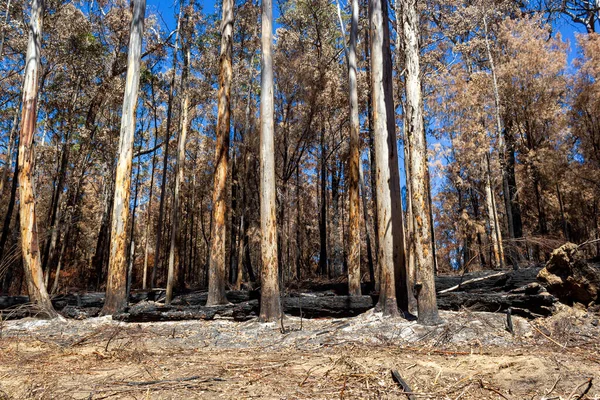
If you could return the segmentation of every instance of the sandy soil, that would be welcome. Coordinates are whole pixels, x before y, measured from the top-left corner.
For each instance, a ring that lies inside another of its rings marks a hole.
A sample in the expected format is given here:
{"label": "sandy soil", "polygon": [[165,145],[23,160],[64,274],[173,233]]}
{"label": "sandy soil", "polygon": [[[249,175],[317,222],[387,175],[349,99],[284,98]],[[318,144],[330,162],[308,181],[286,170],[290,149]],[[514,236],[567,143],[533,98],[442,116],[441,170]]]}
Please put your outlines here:
{"label": "sandy soil", "polygon": [[404,399],[409,398],[392,378],[391,371],[396,369],[410,386],[416,399],[600,399],[600,331],[597,315],[566,307],[552,318],[532,322],[513,316],[515,335],[505,331],[505,315],[468,312],[441,312],[446,324],[433,328],[420,326],[404,320],[388,320],[373,312],[346,319],[301,320],[297,318],[286,318],[283,331],[280,324],[238,323],[226,320],[137,324],[118,323],[106,317],[86,320],[43,321],[30,319],[3,322],[0,326],[0,399],[336,399]]}

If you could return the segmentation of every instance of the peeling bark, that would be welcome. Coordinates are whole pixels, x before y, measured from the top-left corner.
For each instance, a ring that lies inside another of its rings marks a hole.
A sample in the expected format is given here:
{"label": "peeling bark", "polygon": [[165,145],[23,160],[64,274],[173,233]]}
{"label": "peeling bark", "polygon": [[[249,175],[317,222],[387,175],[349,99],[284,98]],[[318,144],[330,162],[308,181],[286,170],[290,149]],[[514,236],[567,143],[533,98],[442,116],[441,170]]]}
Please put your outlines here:
{"label": "peeling bark", "polygon": [[230,112],[231,106],[230,99],[232,75],[232,51],[234,12],[234,0],[223,0],[223,16],[221,26],[221,44],[218,101],[217,142],[216,146],[213,200],[213,224],[214,230],[211,238],[209,268],[209,280],[208,285],[209,295],[207,305],[227,304],[227,300],[225,295],[226,275],[226,222],[227,192],[226,187],[228,168],[230,132]]}
{"label": "peeling bark", "polygon": [[41,61],[41,49],[42,27],[44,8],[43,0],[32,0],[28,42],[23,90],[22,113],[22,122],[19,143],[19,175],[18,179],[20,199],[20,224],[22,251],[24,272],[30,298],[40,309],[45,316],[52,318],[58,316],[51,303],[44,281],[42,268],[36,217],[36,199],[34,191],[33,172],[33,167],[35,160],[33,141],[36,127],[39,68]]}
{"label": "peeling bark", "polygon": [[406,82],[406,137],[409,144],[410,154],[410,180],[414,221],[415,259],[415,271],[416,275],[415,286],[417,301],[419,323],[426,325],[438,324],[440,320],[438,313],[435,290],[434,271],[435,267],[430,208],[428,177],[427,150],[423,116],[423,104],[420,71],[419,48],[419,19],[416,0],[402,0],[403,29],[405,48]]}
{"label": "peeling bark", "polygon": [[282,312],[279,289],[277,250],[276,194],[275,184],[274,135],[274,123],[272,45],[272,0],[262,0],[261,64],[260,135],[260,204],[261,226],[261,252],[262,258],[260,320],[265,322],[278,320]]}
{"label": "peeling bark", "polygon": [[350,134],[349,177],[349,239],[348,273],[349,295],[361,296],[361,266],[360,247],[361,243],[360,232],[359,166],[360,160],[360,127],[358,103],[356,47],[358,31],[359,9],[358,0],[351,0],[351,16],[350,42],[348,54],[349,91],[350,113]]}
{"label": "peeling bark", "polygon": [[[392,194],[394,190],[393,175],[390,170],[390,164],[397,162],[397,158],[393,161],[394,152],[390,145],[395,145],[395,133],[393,138],[389,138],[388,122],[389,102],[394,100],[387,97],[386,82],[386,38],[387,14],[383,11],[388,8],[382,5],[384,0],[376,0],[369,3],[371,51],[371,82],[372,88],[375,165],[376,191],[377,195],[376,204],[378,224],[379,249],[378,260],[380,279],[380,296],[377,307],[384,315],[395,316],[399,315],[396,296],[395,266],[394,262],[395,238],[393,206]],[[387,43],[389,47],[389,35]]]}
{"label": "peeling bark", "polygon": [[181,264],[179,258],[179,253],[182,240],[181,228],[180,226],[182,217],[181,202],[181,186],[184,180],[185,156],[185,151],[187,136],[189,130],[190,122],[189,112],[190,106],[190,95],[187,81],[189,72],[190,53],[189,42],[184,48],[187,46],[182,75],[182,89],[184,93],[181,106],[181,130],[177,142],[177,158],[175,170],[175,184],[173,197],[172,214],[172,227],[169,252],[168,272],[165,303],[169,304],[173,297],[173,291]]}
{"label": "peeling bark", "polygon": [[127,301],[126,290],[127,233],[133,153],[133,144],[135,129],[135,113],[137,104],[139,83],[141,53],[144,24],[145,8],[146,4],[145,0],[134,0],[128,55],[128,63],[120,134],[119,155],[117,167],[111,232],[111,242],[106,293],[106,301],[102,311],[102,315],[110,315],[120,310],[125,306]]}

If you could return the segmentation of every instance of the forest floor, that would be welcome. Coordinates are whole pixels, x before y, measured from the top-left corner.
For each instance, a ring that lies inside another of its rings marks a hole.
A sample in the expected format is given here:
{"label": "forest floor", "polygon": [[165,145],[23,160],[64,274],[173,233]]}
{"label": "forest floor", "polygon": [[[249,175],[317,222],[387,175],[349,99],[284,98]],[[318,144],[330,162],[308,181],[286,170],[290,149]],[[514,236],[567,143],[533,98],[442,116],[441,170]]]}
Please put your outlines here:
{"label": "forest floor", "polygon": [[229,399],[408,399],[390,373],[396,369],[410,386],[416,399],[600,399],[600,330],[597,314],[563,306],[553,317],[532,321],[513,316],[514,335],[505,330],[506,316],[502,314],[441,311],[445,323],[436,327],[426,327],[400,319],[388,320],[371,311],[353,318],[302,320],[290,317],[277,324],[261,324],[256,321],[236,322],[226,320],[144,323],[120,323],[106,317],[83,320],[46,320],[25,319],[0,323],[0,399]]}

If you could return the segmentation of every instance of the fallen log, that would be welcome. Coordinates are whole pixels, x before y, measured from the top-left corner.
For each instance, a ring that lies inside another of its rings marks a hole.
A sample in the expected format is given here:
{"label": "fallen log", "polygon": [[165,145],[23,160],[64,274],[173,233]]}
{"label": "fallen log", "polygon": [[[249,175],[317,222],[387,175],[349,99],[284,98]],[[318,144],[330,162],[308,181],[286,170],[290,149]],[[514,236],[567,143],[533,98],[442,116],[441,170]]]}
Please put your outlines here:
{"label": "fallen log", "polygon": [[[525,268],[517,270],[489,271],[479,271],[457,275],[439,275],[435,277],[436,287],[437,293],[456,287],[452,290],[487,293],[491,291],[500,292],[506,292],[526,285],[537,281],[537,275],[541,267],[535,268]],[[348,284],[345,282],[301,282],[295,287],[289,289],[297,293],[322,293],[323,296],[343,296],[348,295]],[[367,282],[361,285],[362,294],[368,294],[372,292],[373,288],[371,284]]]}
{"label": "fallen log", "polygon": [[522,316],[528,318],[533,318],[541,316],[548,316],[552,314],[554,310],[554,305],[557,300],[554,296],[547,294],[528,294],[524,293],[506,294],[488,294],[457,292],[451,292],[438,295],[437,301],[440,309],[457,311],[463,308],[469,309],[473,311],[498,312],[504,312],[511,307],[512,314]]}
{"label": "fallen log", "polygon": [[525,269],[500,271],[481,271],[459,275],[440,275],[435,277],[436,285],[436,289],[438,293],[444,293],[450,291],[459,291],[475,293],[506,292],[522,287],[537,281],[537,275],[541,268],[523,268]]}
{"label": "fallen log", "polygon": [[282,305],[285,313],[296,316],[302,316],[308,318],[333,317],[339,318],[346,317],[351,317],[365,312],[374,307],[375,303],[374,298],[370,296],[332,296],[320,297],[303,295],[305,296],[286,297],[282,298]]}
{"label": "fallen log", "polygon": [[[196,306],[205,305],[208,297],[208,292],[203,291],[201,292],[194,292],[178,296],[173,299],[171,305]],[[260,298],[260,293],[258,290],[244,291],[238,290],[240,291],[227,291],[226,294],[227,300],[231,303],[240,303],[252,300],[256,300]]]}
{"label": "fallen log", "polygon": [[[240,303],[208,307],[204,306],[174,305],[173,303],[169,306],[153,302],[141,302],[125,309],[123,313],[113,315],[113,319],[126,322],[178,321],[199,319],[204,320],[211,320],[217,317],[228,318],[239,321],[250,319],[258,315],[259,311],[259,300],[251,300]],[[306,318],[345,317],[354,316],[373,308],[374,304],[373,298],[369,296],[336,296],[326,297],[298,296],[296,297],[282,297],[282,304],[284,313],[297,316],[301,315]]]}
{"label": "fallen log", "polygon": [[244,303],[221,305],[208,307],[204,306],[182,306],[166,305],[154,302],[144,301],[130,307],[126,308],[124,312],[113,315],[114,320],[126,322],[146,322],[169,321],[198,320],[212,320],[218,316],[226,318],[231,318],[237,321],[243,321],[257,316],[258,308],[258,300],[252,300]]}
{"label": "fallen log", "polygon": [[[102,309],[105,299],[105,292],[89,292],[87,293],[75,293],[64,295],[53,296],[51,300],[54,307],[58,312],[69,306],[83,308],[97,307]],[[3,310],[19,306],[29,304],[29,296],[0,296],[0,310]],[[157,300],[164,292],[164,290],[151,290],[149,291],[137,291],[132,293],[130,297],[130,303],[135,303],[148,300],[153,301]]]}

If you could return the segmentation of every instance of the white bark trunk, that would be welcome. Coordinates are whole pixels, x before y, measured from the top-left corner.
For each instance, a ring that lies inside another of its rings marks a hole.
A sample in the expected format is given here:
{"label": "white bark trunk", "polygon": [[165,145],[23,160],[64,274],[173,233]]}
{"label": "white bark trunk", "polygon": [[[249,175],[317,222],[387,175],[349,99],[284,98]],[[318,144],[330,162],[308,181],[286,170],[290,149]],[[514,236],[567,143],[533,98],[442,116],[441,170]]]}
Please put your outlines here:
{"label": "white bark trunk", "polygon": [[279,318],[282,312],[281,308],[278,277],[277,240],[275,172],[274,150],[274,99],[272,55],[272,0],[262,0],[261,70],[260,131],[260,193],[261,237],[262,268],[261,279],[261,296],[260,317],[262,321],[273,321]]}
{"label": "white bark trunk", "polygon": [[415,271],[416,275],[415,288],[418,305],[418,317],[419,323],[427,325],[439,324],[440,320],[438,315],[434,276],[434,270],[435,266],[431,228],[428,176],[427,151],[423,117],[423,104],[420,71],[419,38],[419,19],[416,0],[403,0],[403,28],[405,48],[406,86],[406,135],[410,151],[410,184],[412,193],[412,208],[414,219],[415,259]]}
{"label": "white bark trunk", "polygon": [[111,233],[111,243],[105,304],[102,311],[104,315],[112,314],[126,305],[126,285],[127,231],[129,215],[129,207],[134,135],[135,131],[135,114],[137,106],[141,55],[146,0],[134,0],[133,13],[130,35],[126,81],[120,132],[119,155],[117,166]]}
{"label": "white bark trunk", "polygon": [[45,284],[42,270],[36,216],[36,198],[34,190],[33,173],[34,156],[33,141],[36,125],[39,69],[41,61],[41,49],[42,27],[44,8],[43,0],[32,0],[30,21],[23,90],[22,111],[22,121],[19,146],[19,170],[18,179],[20,199],[20,225],[24,272],[31,302],[37,304],[41,309],[42,313],[49,317],[56,317],[57,315],[50,300]]}

